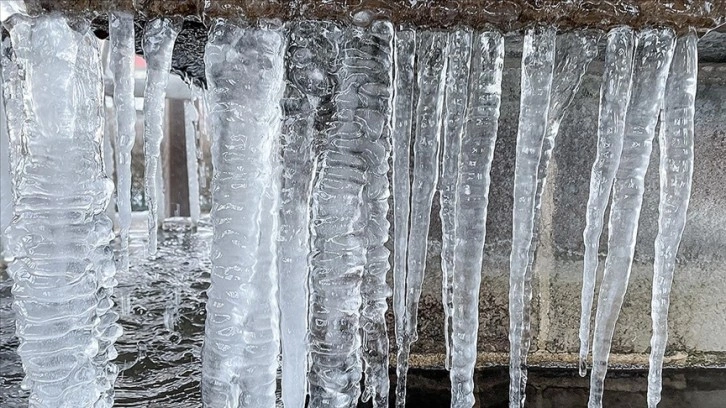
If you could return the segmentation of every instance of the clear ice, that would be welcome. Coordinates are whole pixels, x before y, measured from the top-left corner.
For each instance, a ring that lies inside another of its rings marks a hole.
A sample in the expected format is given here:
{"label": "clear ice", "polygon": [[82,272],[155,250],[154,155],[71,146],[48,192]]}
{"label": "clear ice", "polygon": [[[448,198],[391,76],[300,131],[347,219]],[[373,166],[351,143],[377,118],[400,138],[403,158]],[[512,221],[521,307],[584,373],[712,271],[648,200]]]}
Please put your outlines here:
{"label": "clear ice", "polygon": [[[14,165],[17,152],[11,152],[11,133],[17,134],[22,122],[18,120],[22,112],[22,97],[17,94],[20,78],[18,74],[18,67],[14,59],[10,38],[3,39],[0,51],[0,58],[2,65],[0,72],[1,95],[0,104],[0,227],[0,264],[10,257],[7,240],[5,234],[5,230],[10,224],[13,214],[13,198],[14,181],[11,170]],[[12,146],[19,146],[19,142],[13,141]],[[17,135],[12,138],[17,141]]]}
{"label": "clear ice", "polygon": [[413,176],[410,193],[410,216],[407,247],[407,267],[405,283],[405,311],[403,321],[404,328],[397,356],[398,365],[397,370],[398,375],[396,405],[402,407],[405,403],[406,377],[411,344],[418,338],[416,329],[418,306],[424,275],[429,227],[432,202],[438,178],[438,168],[440,133],[443,108],[447,54],[448,35],[443,32],[424,31],[417,34],[416,52],[417,56],[416,67],[417,98],[415,110],[415,122],[413,126]]}
{"label": "clear ice", "polygon": [[197,124],[199,117],[195,104],[192,100],[184,100],[185,143],[189,197],[188,199],[190,212],[190,219],[192,227],[196,227],[199,220],[201,211],[200,204],[198,169],[197,144]]}
{"label": "clear ice", "polygon": [[121,333],[111,299],[116,273],[110,241],[114,238],[111,221],[105,213],[113,187],[105,175],[101,158],[103,119],[103,95],[99,46],[87,20],[69,21],[57,14],[34,19],[15,17],[10,30],[21,80],[11,92],[22,90],[22,112],[12,112],[26,118],[18,136],[10,139],[19,155],[13,162],[13,173],[16,178],[15,216],[7,232],[13,261],[8,272],[13,280],[14,309],[17,314],[16,333],[21,342],[18,348],[26,374],[23,385],[30,390],[29,406],[34,407],[111,407],[117,368],[109,361],[117,358],[113,342]]}
{"label": "clear ice", "polygon": [[608,34],[603,74],[600,93],[597,148],[596,158],[591,170],[590,187],[586,213],[586,225],[583,234],[585,248],[584,259],[583,282],[581,297],[581,316],[579,334],[580,345],[579,360],[579,372],[581,376],[586,376],[592,306],[594,298],[600,237],[603,229],[603,221],[623,146],[623,134],[625,127],[625,119],[631,95],[633,68],[633,55],[637,40],[634,31],[628,27],[619,27],[611,30]]}
{"label": "clear ice", "polygon": [[207,94],[213,134],[212,150],[214,170],[212,186],[212,210],[213,238],[211,250],[212,270],[207,306],[204,344],[202,354],[202,398],[206,407],[274,407],[279,348],[279,323],[277,293],[277,267],[275,234],[278,220],[277,209],[277,151],[281,117],[280,101],[284,87],[283,63],[284,41],[280,28],[249,28],[224,19],[213,24],[205,53],[206,73],[209,87]]}
{"label": "clear ice", "polygon": [[663,359],[667,343],[667,321],[670,293],[679,245],[686,221],[686,215],[689,202],[694,161],[694,127],[695,101],[698,66],[697,43],[699,37],[692,31],[677,39],[666,85],[664,103],[661,119],[659,139],[660,153],[660,185],[659,228],[655,243],[655,255],[651,313],[653,325],[647,395],[649,408],[655,408],[660,400]]}
{"label": "clear ice", "polygon": [[159,18],[148,22],[143,33],[142,46],[147,65],[145,90],[144,91],[144,118],[145,196],[148,208],[148,227],[149,233],[148,254],[152,256],[157,253],[157,234],[159,218],[159,213],[164,213],[163,173],[161,165],[161,145],[164,133],[164,117],[166,98],[166,91],[171,64],[173,47],[180,28],[179,22],[166,18]]}
{"label": "clear ice", "polygon": [[456,187],[455,247],[454,251],[451,336],[451,361],[450,368],[452,408],[469,408],[475,404],[473,375],[477,354],[477,341],[479,317],[479,295],[486,226],[491,167],[497,135],[501,98],[502,73],[504,62],[504,37],[498,32],[491,31],[474,34],[471,56],[471,75],[469,81],[469,93],[465,126],[461,141]]}
{"label": "clear ice", "polygon": [[605,377],[612,338],[627,287],[633,259],[639,219],[644,189],[644,178],[649,162],[656,125],[663,102],[665,87],[673,52],[675,35],[671,29],[644,29],[638,33],[638,42],[634,59],[631,97],[624,124],[624,140],[618,168],[613,183],[609,227],[608,253],[598,299],[593,338],[593,363],[590,386],[589,408],[601,408]]}

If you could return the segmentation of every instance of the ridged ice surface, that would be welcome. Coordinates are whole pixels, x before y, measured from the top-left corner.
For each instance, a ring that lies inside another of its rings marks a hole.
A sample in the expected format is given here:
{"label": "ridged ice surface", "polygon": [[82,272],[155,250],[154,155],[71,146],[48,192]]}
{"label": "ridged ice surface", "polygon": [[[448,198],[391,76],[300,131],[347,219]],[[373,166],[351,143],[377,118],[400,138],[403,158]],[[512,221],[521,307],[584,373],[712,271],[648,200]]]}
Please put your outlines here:
{"label": "ridged ice surface", "polygon": [[635,52],[633,71],[633,87],[625,121],[623,147],[612,188],[613,198],[610,211],[608,249],[603,278],[599,292],[593,339],[593,366],[591,375],[589,408],[602,408],[602,396],[609,354],[616,322],[624,299],[632,264],[644,189],[644,177],[648,166],[656,124],[663,101],[665,87],[674,47],[674,33],[669,29],[647,29],[638,33],[638,45]]}
{"label": "ridged ice surface", "polygon": [[194,102],[187,99],[184,103],[184,118],[186,163],[188,180],[190,220],[193,227],[197,225],[201,214],[199,188],[197,147],[197,124],[199,117]]}
{"label": "ridged ice surface", "polygon": [[[338,38],[340,66],[336,74],[337,90],[332,102],[332,115],[330,123],[325,130],[317,158],[318,165],[312,189],[311,252],[309,333],[310,361],[309,386],[311,407],[355,407],[360,394],[361,366],[361,303],[363,277],[372,265],[366,263],[368,249],[369,203],[376,203],[368,197],[380,197],[367,188],[368,179],[383,171],[380,164],[386,153],[385,145],[380,142],[387,132],[386,115],[390,108],[391,44],[393,34],[391,24],[384,22],[375,22],[369,28],[346,27]],[[377,311],[363,320],[378,316]]]}
{"label": "ridged ice surface", "polygon": [[277,172],[275,160],[281,115],[279,101],[282,96],[284,40],[279,29],[263,28],[247,28],[229,21],[220,20],[214,23],[205,53],[209,105],[213,135],[212,151],[214,168],[211,214],[214,232],[211,250],[212,271],[207,306],[207,313],[202,361],[202,396],[206,407],[273,407],[275,403],[276,375],[278,366],[279,332],[276,249],[274,240],[277,223]]}
{"label": "ridged ice surface", "polygon": [[157,248],[157,235],[159,216],[159,212],[164,213],[163,174],[161,164],[161,145],[164,133],[165,100],[173,48],[177,36],[181,28],[179,22],[164,18],[158,18],[147,23],[143,36],[142,45],[147,64],[144,97],[144,120],[145,196],[148,208],[149,243],[148,248],[149,255],[155,255]]}
{"label": "ridged ice surface", "polygon": [[453,309],[454,250],[456,246],[455,228],[456,224],[456,200],[459,159],[462,135],[465,125],[469,86],[469,77],[472,41],[472,31],[461,29],[449,34],[449,41],[443,126],[441,140],[441,165],[438,190],[440,202],[440,216],[442,231],[441,265],[442,275],[442,303],[444,307],[444,324],[446,349],[445,368],[450,369],[451,349],[451,322]]}
{"label": "ridged ice surface", "polygon": [[662,386],[662,365],[668,338],[667,327],[668,308],[670,301],[670,293],[676,262],[676,257],[686,220],[686,215],[690,198],[694,160],[694,127],[695,101],[698,66],[697,44],[698,38],[693,31],[677,39],[665,91],[664,107],[661,116],[659,141],[660,151],[660,185],[659,230],[655,243],[655,255],[651,313],[653,325],[648,383],[648,408],[655,408],[660,400],[660,394]]}
{"label": "ridged ice surface", "polygon": [[525,356],[526,350],[521,349],[524,332],[525,316],[532,295],[527,292],[526,274],[533,234],[537,177],[543,143],[547,131],[550,100],[553,75],[556,39],[554,27],[527,29],[523,46],[521,83],[520,110],[514,181],[512,249],[510,259],[510,282],[509,303],[510,325],[509,337],[510,345],[510,375],[509,404],[511,408],[523,406],[525,394],[526,378]]}
{"label": "ridged ice surface", "polygon": [[457,172],[456,195],[454,270],[452,300],[453,311],[451,326],[451,376],[452,407],[468,408],[474,405],[474,388],[473,375],[477,353],[477,340],[479,317],[479,294],[485,237],[491,166],[497,137],[504,53],[504,40],[499,32],[482,32],[474,35],[471,57],[471,70],[466,122],[461,142],[461,151]]}
{"label": "ridged ice surface", "polygon": [[44,16],[34,20],[16,20],[10,32],[22,76],[22,99],[25,121],[18,141],[23,147],[13,170],[16,177],[15,217],[8,233],[14,259],[8,272],[13,279],[14,310],[17,314],[16,333],[20,340],[19,352],[26,373],[25,386],[30,389],[30,407],[110,407],[113,403],[113,386],[117,370],[109,361],[116,357],[114,342],[121,332],[110,296],[115,285],[115,268],[109,243],[113,238],[112,225],[105,212],[113,186],[104,174],[100,153],[102,138],[102,86],[98,43],[87,21],[76,21],[72,29],[61,16]]}
{"label": "ridged ice surface", "polygon": [[580,343],[579,362],[579,374],[585,377],[589,350],[589,344],[591,313],[594,296],[600,237],[602,233],[604,215],[609,201],[612,185],[622,152],[625,119],[630,99],[633,70],[633,54],[637,39],[632,29],[628,27],[619,27],[611,30],[608,34],[600,96],[597,148],[596,158],[591,170],[590,187],[586,215],[586,225],[583,236],[585,246],[583,280],[581,299],[581,316],[579,334]]}

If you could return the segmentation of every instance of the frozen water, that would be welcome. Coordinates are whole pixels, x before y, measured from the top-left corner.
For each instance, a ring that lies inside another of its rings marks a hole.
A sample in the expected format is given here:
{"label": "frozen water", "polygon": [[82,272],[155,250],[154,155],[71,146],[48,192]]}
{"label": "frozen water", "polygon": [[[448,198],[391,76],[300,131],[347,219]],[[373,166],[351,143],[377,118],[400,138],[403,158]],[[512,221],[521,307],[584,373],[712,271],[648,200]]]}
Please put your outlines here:
{"label": "frozen water", "polygon": [[190,221],[194,228],[199,220],[201,211],[200,206],[199,181],[198,177],[197,136],[197,124],[199,116],[192,100],[186,100],[184,103],[185,139],[187,170],[189,195]]}
{"label": "frozen water", "polygon": [[212,220],[214,232],[211,250],[212,269],[202,361],[202,394],[205,407],[274,407],[279,345],[279,322],[277,298],[277,274],[274,235],[277,222],[276,193],[277,185],[275,160],[281,112],[279,104],[283,89],[283,65],[284,43],[280,30],[271,28],[245,28],[220,19],[213,26],[205,54],[206,71],[209,89],[207,93],[212,124],[214,173],[212,192]]}
{"label": "frozen water", "polygon": [[644,189],[644,177],[649,161],[655,129],[663,100],[665,87],[674,47],[674,32],[669,29],[646,29],[638,33],[638,43],[634,59],[631,98],[625,118],[623,147],[612,188],[613,194],[609,223],[608,253],[598,299],[593,338],[593,366],[591,376],[589,408],[602,408],[602,396],[610,348],[617,319],[623,302],[633,260],[638,224]]}
{"label": "frozen water", "polygon": [[178,21],[173,21],[167,18],[160,18],[148,22],[143,35],[142,45],[147,64],[146,81],[144,95],[144,144],[145,166],[145,196],[148,208],[149,243],[148,248],[149,255],[155,255],[157,248],[157,231],[159,218],[159,213],[164,214],[165,203],[163,189],[163,172],[161,166],[161,154],[160,150],[164,132],[163,128],[165,107],[166,92],[173,48],[175,40],[181,27]]}
{"label": "frozen water", "polygon": [[[12,125],[8,122],[8,118],[6,114],[6,105],[16,103],[18,101],[10,101],[4,90],[0,88],[0,201],[0,264],[4,261],[4,257],[9,255],[6,249],[8,243],[5,237],[5,230],[9,225],[11,221],[13,212],[13,188],[11,180],[11,165],[10,142],[9,132],[18,128],[17,122]],[[14,61],[10,60],[9,55],[11,50],[9,37],[2,41],[2,47],[0,50],[0,56],[3,68],[0,72],[0,82],[4,89],[6,82],[6,76],[10,76],[7,79],[9,89],[18,81],[17,70],[17,66]],[[4,69],[7,64],[8,68]]]}

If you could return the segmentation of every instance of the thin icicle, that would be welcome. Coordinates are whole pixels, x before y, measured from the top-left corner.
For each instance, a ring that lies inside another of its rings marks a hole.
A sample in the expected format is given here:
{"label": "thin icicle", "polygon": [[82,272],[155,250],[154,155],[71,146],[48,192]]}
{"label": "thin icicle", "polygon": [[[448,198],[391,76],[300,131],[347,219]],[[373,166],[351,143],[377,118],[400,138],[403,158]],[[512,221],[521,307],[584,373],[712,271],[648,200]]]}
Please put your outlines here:
{"label": "thin icicle", "polygon": [[214,135],[212,151],[214,164],[212,220],[213,227],[211,284],[208,290],[207,315],[202,361],[202,397],[206,407],[274,407],[279,346],[279,325],[277,299],[277,274],[274,235],[276,227],[277,168],[274,163],[281,113],[279,104],[283,88],[283,38],[279,29],[247,27],[220,19],[213,25],[205,53],[206,74],[209,86],[208,96]]}
{"label": "thin icicle", "polygon": [[441,32],[426,31],[419,34],[417,44],[417,85],[418,95],[416,110],[413,150],[414,154],[413,180],[411,186],[411,211],[409,225],[405,298],[404,332],[401,346],[398,350],[398,363],[397,406],[403,406],[405,402],[405,390],[409,356],[411,344],[417,340],[417,318],[418,306],[425,270],[428,235],[432,202],[438,178],[438,155],[444,96],[448,34]]}
{"label": "thin icicle", "polygon": [[10,225],[14,210],[14,193],[17,175],[15,171],[20,148],[19,136],[23,121],[22,88],[19,67],[15,59],[15,55],[11,45],[10,37],[6,37],[2,42],[0,53],[1,70],[0,75],[1,80],[2,104],[0,108],[2,115],[0,134],[0,242],[0,264],[11,257],[8,241],[4,230]]}
{"label": "thin icicle", "polygon": [[694,158],[694,119],[698,64],[697,47],[698,37],[692,29],[689,33],[679,38],[676,43],[665,91],[665,99],[659,136],[660,154],[660,183],[659,230],[655,243],[655,255],[651,313],[653,324],[648,382],[648,408],[655,408],[660,400],[662,384],[662,366],[668,337],[667,328],[668,307],[670,302],[670,293],[678,249],[686,221],[686,215],[690,197]]}
{"label": "thin icicle", "polygon": [[[105,115],[104,120],[104,127],[102,153],[102,158],[104,165],[104,170],[107,177],[112,180],[114,179],[115,171],[115,159],[114,155],[115,151],[112,140],[115,136],[115,121],[111,120],[114,111],[114,107],[104,106]],[[115,224],[116,212],[116,201],[113,195],[112,195],[106,210],[108,216]]]}
{"label": "thin icicle", "polygon": [[616,322],[621,308],[628,283],[634,253],[638,224],[644,189],[644,177],[648,166],[658,114],[662,106],[666,81],[673,53],[674,33],[669,29],[647,29],[638,33],[638,43],[633,70],[633,88],[625,122],[623,149],[613,185],[613,200],[610,212],[608,250],[603,278],[599,293],[593,340],[593,365],[590,388],[589,408],[602,408],[602,397],[609,353]]}
{"label": "thin icicle", "polygon": [[[524,283],[524,299],[532,299],[532,289],[533,269],[539,237],[541,202],[546,183],[549,164],[553,153],[560,124],[577,92],[587,68],[597,54],[597,44],[600,37],[599,33],[587,30],[580,30],[562,34],[557,37],[555,56],[555,64],[550,99],[547,128],[543,142],[537,176],[537,185],[534,200],[534,210],[533,231]],[[522,344],[521,348],[522,366],[526,366],[527,356],[531,342],[530,324],[531,320],[531,302],[526,302],[523,317]]]}
{"label": "thin icicle", "polygon": [[543,143],[547,130],[556,43],[556,31],[554,27],[538,27],[527,30],[523,43],[520,110],[514,182],[512,249],[510,259],[510,282],[509,303],[510,325],[509,337],[510,343],[510,375],[509,404],[511,408],[520,407],[524,404],[527,377],[522,339],[524,334],[525,315],[531,300],[531,294],[526,291],[526,274],[533,234],[537,177]]}
{"label": "thin icicle", "polygon": [[199,183],[198,175],[197,138],[196,125],[199,118],[196,108],[192,100],[185,100],[184,105],[185,135],[186,155],[188,181],[190,217],[192,228],[195,228],[199,219],[201,211],[200,206]]}
{"label": "thin icicle", "polygon": [[626,114],[630,99],[633,70],[633,55],[637,39],[631,27],[619,27],[609,31],[600,96],[597,151],[595,161],[592,167],[586,217],[586,225],[583,236],[585,246],[583,280],[581,299],[579,370],[581,377],[586,375],[589,344],[591,313],[594,296],[600,237],[602,233],[604,216],[610,196],[613,180],[619,163],[622,150]]}
{"label": "thin icicle", "polygon": [[135,124],[136,118],[134,87],[135,36],[133,14],[113,12],[109,17],[110,63],[110,70],[113,75],[114,87],[114,103],[116,111],[116,138],[115,142],[116,164],[116,200],[120,231],[119,271],[127,272],[129,267],[128,254],[129,232],[131,224],[131,152],[133,148],[136,136]]}
{"label": "thin icicle", "polygon": [[501,88],[504,53],[504,38],[499,32],[484,32],[475,35],[472,51],[466,126],[462,138],[456,185],[456,239],[452,301],[453,306],[451,343],[451,371],[452,407],[468,408],[474,405],[473,388],[473,374],[476,361],[481,271],[485,239],[490,173],[497,133],[501,98]]}
{"label": "thin icicle", "polygon": [[308,302],[309,296],[306,283],[309,276],[310,235],[309,231],[312,178],[316,168],[315,157],[315,145],[320,136],[316,121],[321,99],[330,100],[332,95],[334,80],[331,73],[335,71],[334,62],[337,55],[337,43],[331,40],[340,33],[337,27],[330,23],[304,21],[291,25],[286,59],[286,73],[287,85],[283,102],[282,152],[283,170],[281,181],[280,236],[278,247],[279,291],[281,319],[282,373],[282,400],[286,408],[304,408],[307,386],[307,352]]}
{"label": "thin icicle", "polygon": [[454,249],[456,245],[455,237],[456,191],[458,172],[460,148],[466,113],[472,41],[472,34],[470,30],[460,29],[449,34],[449,43],[446,84],[445,105],[441,152],[441,174],[439,180],[440,216],[442,228],[441,266],[442,272],[442,301],[445,319],[444,323],[446,351],[445,360],[445,368],[450,370],[451,350],[451,322],[453,310]]}
{"label": "thin icicle", "polygon": [[181,27],[178,21],[173,21],[167,18],[160,18],[148,22],[143,36],[142,45],[147,64],[146,80],[144,96],[144,144],[145,166],[145,195],[148,208],[148,227],[149,233],[148,254],[152,256],[157,253],[157,237],[159,205],[164,206],[163,179],[161,168],[161,154],[160,150],[164,132],[163,128],[166,97],[166,91],[171,64],[172,53],[175,40]]}
{"label": "thin icicle", "polygon": [[[392,178],[393,182],[394,226],[394,257],[393,280],[394,284],[393,303],[395,322],[395,334],[397,350],[402,350],[405,333],[407,250],[408,243],[410,206],[410,149],[415,81],[416,32],[412,29],[404,29],[395,33],[395,63],[393,124],[392,145],[393,165]],[[396,400],[405,401],[405,387],[396,387]],[[401,376],[402,367],[399,360],[397,367],[397,376]]]}

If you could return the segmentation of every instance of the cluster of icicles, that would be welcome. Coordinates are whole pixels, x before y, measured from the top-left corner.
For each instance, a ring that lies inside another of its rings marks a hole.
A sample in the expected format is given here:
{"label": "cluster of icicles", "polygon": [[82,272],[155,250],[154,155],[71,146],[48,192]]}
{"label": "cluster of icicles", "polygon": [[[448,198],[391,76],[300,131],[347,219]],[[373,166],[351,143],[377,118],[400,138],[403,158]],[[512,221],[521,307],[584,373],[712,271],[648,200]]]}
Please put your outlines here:
{"label": "cluster of icicles", "polygon": [[[393,299],[397,361],[396,406],[404,406],[410,346],[417,338],[417,309],[424,275],[431,204],[437,190],[441,201],[443,296],[446,325],[446,366],[450,371],[452,408],[474,405],[473,375],[477,356],[478,309],[491,166],[497,133],[504,54],[503,35],[495,31],[478,32],[463,28],[445,32],[400,28],[381,20],[362,27],[318,21],[249,25],[241,21],[217,20],[211,28],[205,55],[208,106],[213,134],[212,269],[203,352],[202,393],[205,407],[274,407],[277,371],[282,359],[282,402],[289,408],[310,407],[355,407],[361,397],[379,407],[389,406],[389,347],[385,317],[389,297],[388,202],[393,190]],[[4,46],[3,73],[13,168],[15,215],[9,230],[20,349],[33,407],[110,407],[115,376],[113,342],[120,334],[109,297],[115,283],[109,243],[113,229],[104,209],[112,194],[101,163],[102,94],[98,47],[86,21],[69,21],[59,16],[11,19],[12,48]],[[653,333],[647,404],[654,408],[659,400],[670,286],[689,197],[693,160],[693,120],[697,62],[695,33],[676,38],[673,30],[618,27],[607,33],[595,159],[588,202],[582,304],[580,369],[585,375],[600,235],[606,206],[610,203],[608,252],[594,323],[590,407],[600,407],[610,345],[630,273],[647,166],[659,116],[661,198],[652,303]],[[583,30],[557,35],[554,26],[526,29],[521,60],[521,101],[517,142],[509,300],[511,360],[510,407],[524,405],[529,332],[532,268],[537,243],[541,199],[559,126],[597,49],[601,34]],[[110,14],[110,48],[118,129],[116,142],[117,192],[121,244],[116,269],[126,272],[130,219],[130,153],[134,140],[134,23],[131,15]],[[156,252],[157,209],[160,199],[159,148],[162,136],[165,92],[178,24],[162,18],[148,23],[142,42],[148,65],[145,99],[146,196],[149,204],[149,254]]]}

